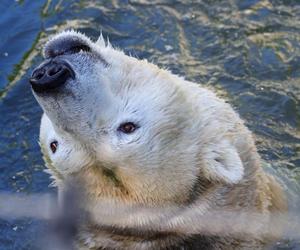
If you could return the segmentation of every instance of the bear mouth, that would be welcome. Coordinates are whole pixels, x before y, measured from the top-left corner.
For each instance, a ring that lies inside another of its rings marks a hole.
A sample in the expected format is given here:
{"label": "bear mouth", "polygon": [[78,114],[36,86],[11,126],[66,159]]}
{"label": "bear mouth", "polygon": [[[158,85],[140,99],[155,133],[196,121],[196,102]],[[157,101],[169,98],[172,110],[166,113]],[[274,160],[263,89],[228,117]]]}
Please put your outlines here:
{"label": "bear mouth", "polygon": [[144,241],[146,241],[150,242],[163,240],[174,237],[175,239],[179,235],[175,232],[163,231],[147,230],[139,228],[133,228],[127,227],[129,228],[122,227],[122,228],[114,226],[106,225],[90,225],[89,228],[93,228],[94,230],[102,232],[106,234],[112,235],[113,238],[118,238],[119,241],[126,240],[132,239],[130,240],[134,242]]}

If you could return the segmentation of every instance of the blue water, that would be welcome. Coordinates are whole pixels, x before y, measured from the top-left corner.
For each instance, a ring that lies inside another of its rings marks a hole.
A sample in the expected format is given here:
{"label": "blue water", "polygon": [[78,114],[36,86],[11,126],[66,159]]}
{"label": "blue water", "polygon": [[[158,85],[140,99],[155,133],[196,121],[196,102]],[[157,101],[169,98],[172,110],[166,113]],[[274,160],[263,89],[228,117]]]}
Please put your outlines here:
{"label": "blue water", "polygon": [[[0,191],[28,193],[54,192],[48,186],[50,182],[49,178],[43,171],[43,164],[38,144],[38,134],[41,111],[31,93],[28,83],[28,78],[34,66],[42,61],[41,48],[48,36],[67,28],[77,29],[96,39],[101,30],[104,36],[109,36],[112,44],[139,58],[146,58],[161,66],[167,67],[173,72],[184,76],[188,79],[213,88],[233,105],[255,135],[258,149],[263,159],[271,164],[273,172],[284,181],[288,190],[293,193],[300,193],[300,28],[300,2],[296,0],[223,0],[190,1],[174,0],[89,1],[85,0],[71,1],[57,0],[23,1],[1,0],[0,5],[0,154]],[[43,227],[42,222],[30,219],[0,220],[0,250],[24,249],[33,249],[34,242]],[[281,249],[300,249],[300,242],[291,241],[277,247]]]}

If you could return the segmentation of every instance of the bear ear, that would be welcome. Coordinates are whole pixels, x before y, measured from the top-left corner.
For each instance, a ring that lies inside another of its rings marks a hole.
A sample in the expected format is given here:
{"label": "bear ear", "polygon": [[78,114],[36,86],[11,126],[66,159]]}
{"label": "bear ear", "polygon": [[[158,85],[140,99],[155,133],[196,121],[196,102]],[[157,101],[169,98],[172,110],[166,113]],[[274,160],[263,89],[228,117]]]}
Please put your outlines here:
{"label": "bear ear", "polygon": [[205,151],[203,155],[204,164],[203,168],[204,176],[210,180],[232,184],[238,183],[243,177],[244,173],[244,167],[242,162],[236,149],[230,142],[226,140],[222,140],[216,144],[208,146]]}

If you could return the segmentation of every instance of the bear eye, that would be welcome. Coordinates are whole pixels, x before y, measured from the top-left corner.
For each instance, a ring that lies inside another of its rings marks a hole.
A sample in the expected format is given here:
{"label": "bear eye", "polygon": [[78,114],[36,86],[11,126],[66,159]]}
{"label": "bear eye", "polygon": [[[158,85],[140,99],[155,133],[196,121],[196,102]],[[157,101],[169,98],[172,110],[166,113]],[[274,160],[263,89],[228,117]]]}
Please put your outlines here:
{"label": "bear eye", "polygon": [[58,145],[58,142],[56,141],[52,141],[50,144],[50,148],[53,154],[54,153],[55,153],[57,149]]}
{"label": "bear eye", "polygon": [[127,134],[133,133],[138,127],[137,125],[132,122],[125,122],[127,123],[123,123],[119,126],[118,131],[120,131]]}

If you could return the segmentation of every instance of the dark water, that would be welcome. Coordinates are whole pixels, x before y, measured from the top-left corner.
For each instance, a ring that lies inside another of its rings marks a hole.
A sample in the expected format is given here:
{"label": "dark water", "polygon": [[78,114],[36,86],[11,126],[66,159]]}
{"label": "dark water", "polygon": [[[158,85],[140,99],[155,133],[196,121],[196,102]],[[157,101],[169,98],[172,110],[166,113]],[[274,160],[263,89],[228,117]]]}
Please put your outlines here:
{"label": "dark water", "polygon": [[[234,106],[255,135],[259,151],[263,159],[272,165],[270,169],[283,180],[291,194],[300,193],[300,0],[239,0],[174,1],[168,0],[94,1],[80,0],[76,1],[56,0],[26,1],[1,0],[0,5],[0,153],[0,191],[28,193],[50,192],[49,178],[43,171],[43,164],[37,140],[41,110],[32,96],[27,81],[29,75],[34,66],[41,62],[41,46],[49,35],[68,28],[77,29],[96,39],[102,29],[103,36],[109,36],[111,43],[140,58],[145,58],[191,80],[215,89]],[[0,249],[33,249],[33,242],[42,228],[41,222],[29,219],[20,220],[0,220]],[[300,242],[291,241],[277,247],[281,249],[300,249]]]}

